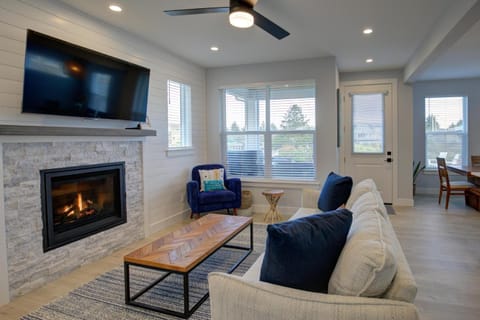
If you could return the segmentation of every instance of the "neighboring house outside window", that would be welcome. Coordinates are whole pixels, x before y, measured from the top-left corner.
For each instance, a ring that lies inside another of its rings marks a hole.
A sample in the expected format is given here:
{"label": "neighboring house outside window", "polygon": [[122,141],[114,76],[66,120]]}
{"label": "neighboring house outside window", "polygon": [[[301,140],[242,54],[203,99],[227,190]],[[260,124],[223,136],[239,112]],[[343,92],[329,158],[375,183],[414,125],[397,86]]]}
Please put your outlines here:
{"label": "neighboring house outside window", "polygon": [[168,80],[168,149],[184,148],[188,148],[192,147],[191,116],[191,86],[170,80]]}
{"label": "neighboring house outside window", "polygon": [[248,86],[222,89],[223,115],[223,159],[229,175],[282,180],[286,179],[295,180],[314,180],[316,176],[315,153],[316,134],[315,113],[315,85],[313,81],[298,83],[277,83],[259,86]]}
{"label": "neighboring house outside window", "polygon": [[427,169],[437,169],[436,157],[441,157],[446,159],[447,164],[452,164],[456,165],[467,164],[468,160],[468,140],[467,115],[468,101],[467,97],[455,96],[457,97],[425,97],[425,149],[426,165]]}

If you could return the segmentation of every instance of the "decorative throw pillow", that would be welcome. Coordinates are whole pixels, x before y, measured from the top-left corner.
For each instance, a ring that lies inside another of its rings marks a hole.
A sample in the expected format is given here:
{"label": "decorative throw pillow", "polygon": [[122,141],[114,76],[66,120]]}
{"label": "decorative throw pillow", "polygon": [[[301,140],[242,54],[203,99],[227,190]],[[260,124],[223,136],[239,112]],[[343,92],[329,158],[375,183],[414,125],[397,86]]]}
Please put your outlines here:
{"label": "decorative throw pillow", "polygon": [[346,203],[350,195],[351,190],[353,182],[351,177],[347,176],[341,176],[331,172],[328,176],[322,188],[322,190],[318,199],[318,208],[323,211],[329,211],[334,210],[340,207],[341,205]]}
{"label": "decorative throw pillow", "polygon": [[281,223],[268,225],[267,230],[266,250],[261,269],[260,280],[289,287],[316,292],[327,292],[329,279],[334,269],[345,242],[352,220],[352,213],[346,209],[341,209],[335,211],[312,215]]}
{"label": "decorative throw pillow", "polygon": [[[224,171],[223,167],[218,169],[204,170],[198,170],[200,178],[200,190],[201,192],[206,191],[212,191],[212,189],[208,190],[206,190],[206,184],[208,184],[210,189],[213,183],[217,188],[214,190],[222,190],[226,189],[224,185]],[[212,183],[207,181],[217,181]],[[220,186],[218,182],[222,183],[221,184]]]}
{"label": "decorative throw pillow", "polygon": [[204,191],[208,192],[209,191],[223,190],[225,189],[224,185],[223,180],[207,180],[205,181],[204,182]]}
{"label": "decorative throw pillow", "polygon": [[396,273],[397,269],[395,254],[395,248],[391,236],[389,236],[387,222],[380,213],[375,210],[369,210],[364,212],[354,213],[352,225],[348,237],[347,241],[339,258],[336,266],[331,276],[328,288],[328,293],[351,296],[379,297],[388,289]]}

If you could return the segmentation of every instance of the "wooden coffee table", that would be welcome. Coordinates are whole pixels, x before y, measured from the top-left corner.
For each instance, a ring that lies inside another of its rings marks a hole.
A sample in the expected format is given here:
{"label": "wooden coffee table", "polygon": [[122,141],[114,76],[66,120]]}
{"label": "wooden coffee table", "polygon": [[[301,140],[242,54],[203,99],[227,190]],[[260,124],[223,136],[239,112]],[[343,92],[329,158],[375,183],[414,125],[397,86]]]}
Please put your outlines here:
{"label": "wooden coffee table", "polygon": [[[125,298],[125,303],[184,318],[188,318],[209,296],[208,291],[190,310],[189,303],[189,273],[209,257],[222,247],[248,251],[230,269],[228,273],[233,272],[253,250],[253,221],[251,217],[231,216],[216,214],[209,214],[173,232],[167,234],[136,250],[124,256]],[[166,278],[171,274],[179,274],[183,276],[183,312],[146,304],[135,300]],[[162,276],[132,296],[130,292],[130,265],[167,272]],[[228,245],[227,243],[250,225],[250,247]]]}

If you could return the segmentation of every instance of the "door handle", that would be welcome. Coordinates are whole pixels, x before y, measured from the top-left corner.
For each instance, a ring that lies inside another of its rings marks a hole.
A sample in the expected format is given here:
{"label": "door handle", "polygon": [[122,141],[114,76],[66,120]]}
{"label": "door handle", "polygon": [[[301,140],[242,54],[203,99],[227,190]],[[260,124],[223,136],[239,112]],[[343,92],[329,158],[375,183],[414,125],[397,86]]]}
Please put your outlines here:
{"label": "door handle", "polygon": [[393,159],[391,158],[387,158],[383,161],[391,163],[392,161],[393,163]]}

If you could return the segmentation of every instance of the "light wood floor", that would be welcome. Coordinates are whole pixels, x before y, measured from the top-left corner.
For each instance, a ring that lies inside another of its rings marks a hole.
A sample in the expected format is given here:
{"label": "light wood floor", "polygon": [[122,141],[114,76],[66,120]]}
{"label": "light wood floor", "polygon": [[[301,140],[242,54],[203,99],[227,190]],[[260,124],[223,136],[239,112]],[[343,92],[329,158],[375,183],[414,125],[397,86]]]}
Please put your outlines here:
{"label": "light wood floor", "polygon": [[[480,213],[470,208],[465,207],[463,197],[452,197],[448,211],[438,205],[436,197],[428,196],[416,196],[415,207],[395,207],[396,214],[390,216],[398,237],[401,243],[419,287],[419,291],[415,302],[423,319],[467,320],[480,319]],[[121,264],[123,255],[165,233],[179,227],[180,224],[171,227],[146,239],[128,246],[101,260],[81,267],[68,275],[16,299],[7,305],[0,307],[0,319],[15,319],[36,309],[52,300],[64,295],[73,289],[93,279],[97,276]],[[254,222],[263,222],[263,214],[255,214]]]}

